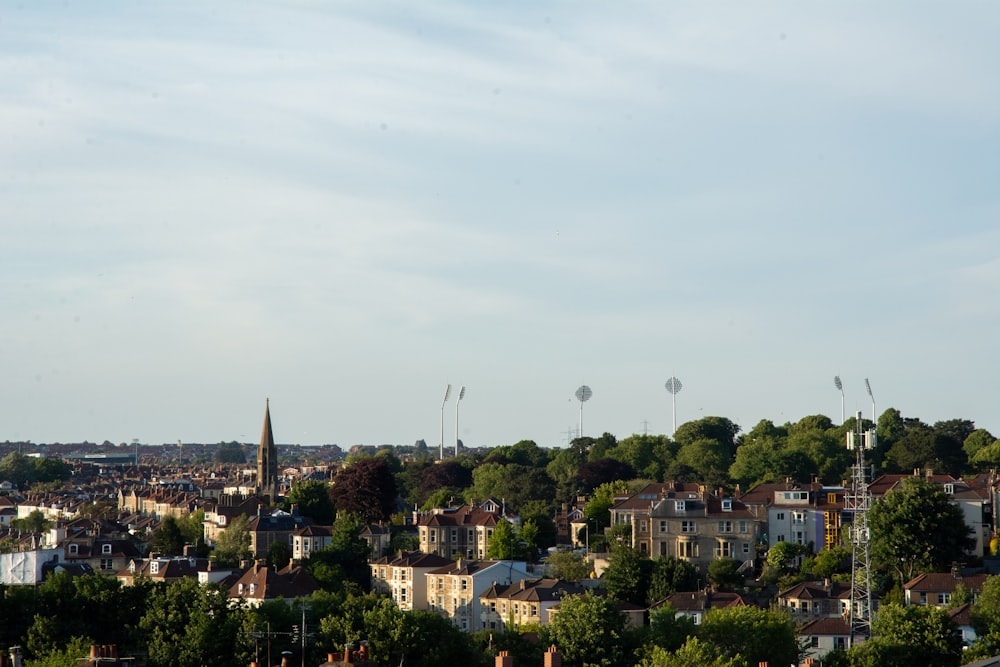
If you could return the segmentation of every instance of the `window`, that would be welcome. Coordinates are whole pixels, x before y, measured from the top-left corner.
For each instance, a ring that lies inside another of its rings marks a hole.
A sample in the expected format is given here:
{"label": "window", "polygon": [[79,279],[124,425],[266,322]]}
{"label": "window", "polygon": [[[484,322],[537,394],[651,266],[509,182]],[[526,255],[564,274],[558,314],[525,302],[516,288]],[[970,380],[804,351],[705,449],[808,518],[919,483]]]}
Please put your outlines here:
{"label": "window", "polygon": [[834,648],[846,649],[846,637],[839,636],[834,638]]}
{"label": "window", "polygon": [[784,512],[780,512],[776,513],[776,520],[779,521],[784,521],[785,517],[785,516]]}
{"label": "window", "polygon": [[836,492],[829,492],[827,495],[827,502],[831,504],[836,504],[837,502],[837,496]]}
{"label": "window", "polygon": [[667,554],[667,543],[665,542],[660,542],[659,545],[660,549],[659,550],[659,555],[662,556],[666,556]]}
{"label": "window", "polygon": [[663,520],[659,520],[659,532],[662,533],[667,533],[668,531],[668,525],[667,521]]}
{"label": "window", "polygon": [[76,544],[70,544],[69,547],[69,553],[70,555],[74,555],[78,554],[78,545]]}
{"label": "window", "polygon": [[945,605],[949,604],[950,600],[950,593],[939,593],[937,597],[938,599],[938,605]]}
{"label": "window", "polygon": [[113,559],[100,559],[100,566],[102,570],[112,570],[114,566]]}
{"label": "window", "polygon": [[731,533],[733,530],[733,521],[718,521],[718,533]]}
{"label": "window", "polygon": [[805,522],[805,513],[803,512],[796,511],[792,513],[792,519],[793,523],[797,524],[801,524]]}
{"label": "window", "polygon": [[732,511],[732,499],[723,499],[721,502],[721,507],[722,511],[727,512]]}
{"label": "window", "polygon": [[785,536],[780,534],[779,534],[776,541],[779,542],[784,542],[785,540]]}
{"label": "window", "polygon": [[692,541],[682,540],[678,542],[678,557],[683,558],[697,558],[699,555],[698,543]]}
{"label": "window", "polygon": [[436,531],[430,531],[429,534],[429,540],[432,545],[436,542]]}
{"label": "window", "polygon": [[738,526],[739,524],[739,532],[742,533],[747,533],[747,522],[744,520],[740,520]]}
{"label": "window", "polygon": [[102,554],[108,555],[107,554],[112,554],[112,544],[108,543],[106,543],[102,545]]}
{"label": "window", "polygon": [[400,597],[401,601],[405,603],[407,600],[407,590],[404,586],[403,588],[400,588]]}
{"label": "window", "polygon": [[686,511],[686,501],[682,500],[676,500],[675,503],[675,510],[678,511]]}
{"label": "window", "polygon": [[814,635],[810,637],[810,646],[813,648],[818,648],[819,644],[819,637]]}
{"label": "window", "polygon": [[945,494],[949,495],[953,495],[954,493],[954,484],[952,483],[947,483],[945,484],[944,485],[944,490]]}
{"label": "window", "polygon": [[150,562],[150,573],[155,575],[159,573],[159,562],[154,560]]}
{"label": "window", "polygon": [[742,553],[745,554],[749,554],[750,548],[749,550],[749,546],[750,546],[748,542],[743,542],[742,545]]}
{"label": "window", "polygon": [[640,521],[640,532],[644,533],[647,532],[647,523],[645,519],[644,519]]}
{"label": "window", "polygon": [[727,541],[725,541],[718,544],[715,549],[715,558],[731,558],[733,554],[732,543]]}
{"label": "window", "polygon": [[465,591],[468,590],[468,580],[464,578],[461,581],[461,590]]}
{"label": "window", "polygon": [[457,543],[458,539],[458,531],[456,530],[452,530],[451,533],[451,541],[453,544]]}
{"label": "window", "polygon": [[695,521],[691,520],[683,520],[681,523],[681,533],[696,533],[696,525]]}

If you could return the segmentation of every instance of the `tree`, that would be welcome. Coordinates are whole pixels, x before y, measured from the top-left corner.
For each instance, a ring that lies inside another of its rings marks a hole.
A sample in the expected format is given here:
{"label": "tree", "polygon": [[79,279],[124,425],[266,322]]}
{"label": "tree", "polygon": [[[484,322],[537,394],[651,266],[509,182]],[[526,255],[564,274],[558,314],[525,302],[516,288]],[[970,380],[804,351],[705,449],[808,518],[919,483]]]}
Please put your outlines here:
{"label": "tree", "polygon": [[219,533],[217,537],[214,554],[219,566],[237,566],[241,561],[250,559],[254,556],[250,549],[249,518],[245,515],[240,515],[233,518],[227,528]]}
{"label": "tree", "polygon": [[242,445],[234,440],[230,442],[221,442],[217,445],[214,459],[217,463],[232,464],[246,464],[246,456]]}
{"label": "tree", "polygon": [[500,519],[497,524],[489,540],[487,552],[487,557],[496,560],[534,560],[531,552],[535,549],[532,542],[529,546],[529,540],[522,539],[522,534],[528,526],[523,526],[521,530],[505,519]]}
{"label": "tree", "polygon": [[447,495],[459,497],[462,490],[472,485],[473,479],[471,470],[454,459],[450,459],[438,464],[428,466],[421,471],[419,491],[419,505],[424,502],[433,495],[443,492]]}
{"label": "tree", "polygon": [[750,665],[766,662],[772,665],[798,664],[800,653],[794,626],[789,615],[749,606],[711,609],[706,615],[698,633],[699,639],[715,644],[723,655],[732,658],[740,656]]}
{"label": "tree", "polygon": [[473,470],[473,483],[466,493],[467,500],[480,500],[491,497],[505,502],[507,506],[517,510],[526,503],[533,501],[551,501],[554,497],[554,484],[544,469],[513,463],[503,465],[499,463],[484,463]]}
{"label": "tree", "polygon": [[149,600],[149,608],[140,621],[140,626],[148,635],[148,660],[151,667],[200,667],[205,664],[238,667],[248,664],[252,657],[250,638],[242,631],[248,613],[243,605],[231,603],[221,585],[201,585],[195,579],[186,578],[155,589]]}
{"label": "tree", "polygon": [[606,451],[606,456],[631,465],[637,475],[653,480],[661,480],[667,466],[673,459],[678,448],[667,436],[642,434],[630,436],[618,442],[616,446]]}
{"label": "tree", "polygon": [[715,559],[709,563],[707,572],[709,581],[719,590],[727,591],[732,590],[742,585],[744,581],[743,575],[738,570],[741,564],[729,557],[723,557]]}
{"label": "tree", "polygon": [[289,507],[295,506],[300,515],[311,518],[318,525],[332,525],[335,518],[335,508],[330,495],[330,485],[321,480],[307,479],[294,484],[288,493],[286,501]]}
{"label": "tree", "polygon": [[977,598],[970,611],[970,620],[978,636],[982,637],[990,634],[1000,639],[1000,575],[993,575],[986,578]]}
{"label": "tree", "polygon": [[42,457],[34,459],[35,471],[35,476],[38,482],[44,483],[59,482],[69,480],[72,474],[72,466],[67,462],[55,457]]}
{"label": "tree", "polygon": [[728,482],[728,471],[733,462],[732,455],[734,448],[728,444],[715,439],[701,438],[682,445],[676,455],[675,464],[687,466],[694,470],[697,476],[707,484],[714,487],[722,485]]}
{"label": "tree", "polygon": [[724,417],[711,416],[694,421],[684,423],[676,429],[673,439],[682,446],[703,439],[713,440],[721,444],[725,448],[727,457],[731,459],[736,449],[736,436],[741,430],[739,425]]}
{"label": "tree", "polygon": [[687,642],[688,638],[693,638],[696,633],[697,627],[693,618],[686,614],[679,614],[667,603],[650,612],[650,621],[647,636],[647,642],[667,651],[675,651],[679,649]]}
{"label": "tree", "polygon": [[366,523],[387,521],[395,508],[397,495],[395,480],[388,462],[383,458],[366,458],[355,461],[352,465],[341,468],[335,478],[330,494],[338,512],[358,513]]}
{"label": "tree", "polygon": [[183,549],[185,541],[176,517],[167,514],[162,520],[159,527],[153,533],[148,545],[151,553],[169,556],[178,556],[183,554]]}
{"label": "tree", "polygon": [[614,548],[610,556],[607,567],[602,576],[607,594],[613,599],[631,602],[638,605],[646,603],[647,595],[652,568],[652,562],[628,546]]}
{"label": "tree", "polygon": [[331,592],[356,590],[364,592],[370,588],[370,571],[368,565],[370,550],[368,543],[359,536],[365,525],[359,515],[349,514],[339,516],[333,528],[330,544],[323,549],[313,552],[305,562],[305,567],[324,590]]}
{"label": "tree", "polygon": [[969,527],[965,524],[962,512],[939,487],[920,477],[912,477],[904,480],[900,487],[889,492],[881,501],[874,504],[868,515],[868,522],[871,534],[870,554],[873,565],[897,572],[901,582],[909,581],[917,573],[947,570],[953,561],[960,560],[968,549],[974,546]]}
{"label": "tree", "polygon": [[696,637],[689,637],[682,646],[672,653],[656,645],[646,658],[639,663],[640,667],[747,667],[747,662],[739,655],[731,657],[723,656],[717,646],[700,640]]}
{"label": "tree", "polygon": [[699,583],[699,577],[697,569],[690,562],[671,556],[665,556],[654,560],[649,582],[647,601],[650,605],[661,601],[677,592],[694,591],[698,589]]}
{"label": "tree", "polygon": [[35,509],[22,519],[16,519],[11,522],[12,526],[23,532],[34,533],[41,533],[47,530],[51,525],[44,512],[39,509]]}
{"label": "tree", "polygon": [[583,491],[588,492],[602,484],[620,480],[632,480],[635,476],[635,470],[631,465],[612,458],[603,458],[586,462],[580,466],[577,475]]}
{"label": "tree", "polygon": [[581,555],[568,550],[561,550],[550,554],[546,560],[548,568],[548,576],[569,581],[578,581],[589,578],[592,569],[591,564]]}
{"label": "tree", "polygon": [[966,454],[967,458],[971,461],[978,451],[990,445],[994,444],[997,440],[990,432],[985,429],[977,429],[968,435],[963,442],[963,450]]}
{"label": "tree", "polygon": [[36,479],[36,469],[33,460],[26,455],[16,452],[12,452],[0,459],[0,480],[7,480],[11,482],[18,488],[23,491]]}
{"label": "tree", "polygon": [[624,481],[616,481],[604,484],[595,489],[584,509],[584,513],[590,525],[591,536],[610,525],[610,509],[614,504],[615,496],[619,494],[626,494],[630,492],[628,484]]}
{"label": "tree", "polygon": [[932,606],[883,604],[872,622],[873,637],[862,644],[849,650],[848,657],[852,665],[864,665],[871,664],[888,667],[906,667],[919,664],[946,667],[960,664],[962,656],[962,642],[956,626],[945,610]]}
{"label": "tree", "polygon": [[549,640],[562,652],[565,667],[582,667],[586,665],[603,665],[616,666],[622,664],[624,657],[622,642],[625,631],[625,619],[612,600],[596,596],[591,591],[581,595],[567,596],[561,601],[558,612],[552,619],[548,629]]}
{"label": "tree", "polygon": [[292,557],[291,549],[285,541],[276,540],[270,545],[266,560],[268,567],[278,570],[284,569],[289,563]]}

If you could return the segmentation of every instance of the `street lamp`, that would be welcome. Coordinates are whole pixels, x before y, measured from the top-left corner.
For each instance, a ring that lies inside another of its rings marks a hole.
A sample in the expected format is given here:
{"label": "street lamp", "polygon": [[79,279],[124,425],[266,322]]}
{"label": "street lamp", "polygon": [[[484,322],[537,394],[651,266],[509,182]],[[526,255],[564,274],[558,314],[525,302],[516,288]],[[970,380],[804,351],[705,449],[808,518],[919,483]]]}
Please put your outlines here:
{"label": "street lamp", "polygon": [[834,382],[835,386],[841,393],[842,398],[841,423],[843,424],[845,420],[845,414],[844,395],[842,382],[840,376],[836,375],[834,378]]}
{"label": "street lamp", "polygon": [[451,386],[450,382],[447,386],[442,403],[441,410],[441,426],[439,446],[439,460],[444,460],[443,450],[444,417],[444,408],[446,403],[450,396],[451,390]]}

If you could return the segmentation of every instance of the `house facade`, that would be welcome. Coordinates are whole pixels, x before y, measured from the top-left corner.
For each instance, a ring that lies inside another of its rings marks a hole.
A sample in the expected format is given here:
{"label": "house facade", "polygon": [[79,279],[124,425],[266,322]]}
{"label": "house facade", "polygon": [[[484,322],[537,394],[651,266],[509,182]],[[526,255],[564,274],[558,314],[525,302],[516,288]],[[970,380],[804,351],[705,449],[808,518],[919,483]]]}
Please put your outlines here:
{"label": "house facade", "polygon": [[525,562],[515,561],[467,560],[461,558],[456,561],[426,573],[426,607],[451,620],[455,626],[465,631],[475,631],[481,629],[483,623],[481,597],[494,584],[509,585],[531,577]]}

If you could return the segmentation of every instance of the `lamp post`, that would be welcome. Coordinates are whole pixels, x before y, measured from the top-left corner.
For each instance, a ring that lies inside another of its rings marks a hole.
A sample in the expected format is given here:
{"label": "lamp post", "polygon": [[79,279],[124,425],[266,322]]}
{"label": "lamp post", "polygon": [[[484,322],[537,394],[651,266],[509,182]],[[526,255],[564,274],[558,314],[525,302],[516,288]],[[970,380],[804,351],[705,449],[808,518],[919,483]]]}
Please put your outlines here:
{"label": "lamp post", "polygon": [[455,418],[455,457],[459,456],[459,406],[462,399],[464,398],[466,388],[463,384],[460,389],[456,399]]}
{"label": "lamp post", "polygon": [[442,403],[441,410],[441,427],[439,445],[439,459],[443,461],[443,445],[444,423],[444,409],[451,392],[451,385],[450,382],[447,386]]}
{"label": "lamp post", "polygon": [[840,376],[836,375],[834,378],[834,383],[836,388],[840,391],[842,399],[841,406],[841,423],[843,424],[845,420],[845,415],[844,411],[845,409],[843,385]]}

